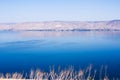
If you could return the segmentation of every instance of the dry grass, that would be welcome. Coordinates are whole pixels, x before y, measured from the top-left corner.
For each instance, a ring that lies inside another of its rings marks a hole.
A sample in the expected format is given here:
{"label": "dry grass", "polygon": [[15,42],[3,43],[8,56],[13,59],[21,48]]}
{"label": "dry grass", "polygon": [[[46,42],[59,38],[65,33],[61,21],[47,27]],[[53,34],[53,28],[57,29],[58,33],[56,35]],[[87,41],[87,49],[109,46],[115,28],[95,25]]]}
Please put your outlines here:
{"label": "dry grass", "polygon": [[[8,73],[4,75],[5,74],[0,74],[0,80],[120,80],[118,79],[109,79],[109,77],[107,75],[107,67],[104,67],[102,66],[100,70],[100,74],[99,72],[100,76],[99,79],[96,79],[96,76],[97,70],[92,69],[92,65],[89,66],[85,69],[81,69],[78,71],[74,70],[74,67],[69,67],[68,69],[64,69],[57,71],[54,70],[54,67],[52,70],[51,68],[49,72],[45,72],[38,69],[36,70],[31,70],[29,74],[26,74],[24,77],[23,75],[25,74],[15,72],[15,73],[12,74]],[[103,77],[102,73],[103,67],[104,69],[104,75]]]}

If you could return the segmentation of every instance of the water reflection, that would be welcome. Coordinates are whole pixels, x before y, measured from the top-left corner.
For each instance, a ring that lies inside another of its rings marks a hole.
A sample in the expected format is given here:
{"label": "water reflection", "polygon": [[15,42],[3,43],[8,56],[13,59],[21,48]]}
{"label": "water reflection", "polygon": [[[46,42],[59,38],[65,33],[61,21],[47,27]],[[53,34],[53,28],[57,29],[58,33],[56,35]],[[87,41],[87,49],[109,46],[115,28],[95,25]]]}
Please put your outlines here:
{"label": "water reflection", "polygon": [[66,37],[73,36],[71,37],[76,36],[78,37],[79,36],[93,36],[97,35],[97,36],[101,35],[104,36],[109,35],[107,36],[111,35],[109,36],[119,35],[120,33],[120,31],[62,31],[64,32],[60,31],[46,31],[48,32],[44,31],[24,31],[26,32],[21,32],[20,35],[26,37],[34,37],[32,36],[37,37],[45,37],[43,38],[50,37],[64,37],[68,36]]}
{"label": "water reflection", "polygon": [[[0,71],[5,72],[11,72],[15,71],[28,70],[28,71],[32,68],[39,68],[45,69],[50,65],[57,65],[64,66],[69,65],[82,66],[86,66],[90,64],[92,64],[96,66],[107,65],[108,65],[111,70],[109,70],[110,73],[120,73],[119,65],[120,57],[120,32],[118,31],[112,31],[114,32],[109,31],[103,32],[105,31],[98,32],[100,31],[92,31],[72,32],[56,32],[32,31],[24,31],[22,32],[1,32],[0,35],[0,61],[1,65],[0,67]],[[120,76],[119,74],[116,75],[119,76]]]}

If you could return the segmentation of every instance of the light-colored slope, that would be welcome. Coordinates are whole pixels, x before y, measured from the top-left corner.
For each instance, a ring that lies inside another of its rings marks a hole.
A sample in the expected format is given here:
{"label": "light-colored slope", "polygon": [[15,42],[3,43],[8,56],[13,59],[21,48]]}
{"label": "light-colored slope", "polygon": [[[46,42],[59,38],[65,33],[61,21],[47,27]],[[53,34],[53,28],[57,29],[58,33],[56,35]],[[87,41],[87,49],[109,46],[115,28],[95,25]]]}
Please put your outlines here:
{"label": "light-colored slope", "polygon": [[0,24],[0,30],[14,30],[12,31],[21,30],[43,30],[41,31],[48,30],[60,31],[64,31],[79,30],[120,30],[120,20],[114,20],[112,21],[102,21],[92,22],[88,22],[72,21],[56,21],[40,22],[36,22],[24,23],[8,24]]}

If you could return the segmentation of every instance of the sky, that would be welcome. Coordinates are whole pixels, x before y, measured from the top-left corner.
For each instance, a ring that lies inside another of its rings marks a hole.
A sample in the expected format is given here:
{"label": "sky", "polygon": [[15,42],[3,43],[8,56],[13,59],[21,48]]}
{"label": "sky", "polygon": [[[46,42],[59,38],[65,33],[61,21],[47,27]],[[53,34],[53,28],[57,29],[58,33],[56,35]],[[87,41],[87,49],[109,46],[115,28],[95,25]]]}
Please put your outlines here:
{"label": "sky", "polygon": [[120,0],[0,0],[0,23],[13,22],[31,22],[48,21],[98,21],[109,20],[120,19]]}

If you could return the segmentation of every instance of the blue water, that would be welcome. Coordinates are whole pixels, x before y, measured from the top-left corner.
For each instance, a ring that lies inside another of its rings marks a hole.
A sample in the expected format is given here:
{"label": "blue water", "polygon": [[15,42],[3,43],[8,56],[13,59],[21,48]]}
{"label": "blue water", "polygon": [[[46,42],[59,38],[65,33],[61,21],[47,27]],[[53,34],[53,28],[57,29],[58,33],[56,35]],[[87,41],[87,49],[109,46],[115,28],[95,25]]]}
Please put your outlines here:
{"label": "blue water", "polygon": [[34,69],[39,68],[45,71],[47,71],[48,70],[50,66],[58,66],[65,67],[73,65],[76,69],[83,68],[87,67],[90,63],[91,64],[96,68],[99,70],[102,65],[106,66],[107,64],[108,68],[108,72],[110,77],[120,77],[120,32],[118,31],[90,31],[70,32],[48,32],[32,31],[16,32],[12,32],[2,31],[4,32],[0,32],[0,73],[13,72],[20,72],[24,71],[26,72],[30,70],[30,69]]}

